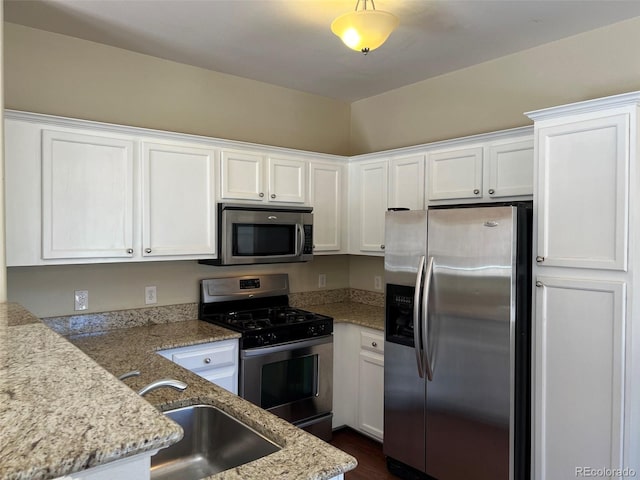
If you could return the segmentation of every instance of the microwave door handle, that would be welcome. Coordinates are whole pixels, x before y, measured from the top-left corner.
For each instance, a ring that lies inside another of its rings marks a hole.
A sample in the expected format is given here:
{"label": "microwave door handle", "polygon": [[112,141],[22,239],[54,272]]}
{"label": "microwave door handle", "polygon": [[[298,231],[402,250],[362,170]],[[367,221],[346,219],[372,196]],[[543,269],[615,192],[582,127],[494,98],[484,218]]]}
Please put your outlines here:
{"label": "microwave door handle", "polygon": [[434,265],[434,257],[430,256],[428,260],[427,265],[427,272],[425,276],[424,291],[422,301],[422,323],[421,327],[422,331],[422,340],[424,347],[424,368],[426,376],[429,382],[433,380],[433,366],[430,355],[429,348],[429,313],[428,308]]}
{"label": "microwave door handle", "polygon": [[420,259],[416,277],[414,300],[413,323],[415,353],[418,369],[419,378],[424,378],[423,357],[421,342],[421,303],[422,281],[424,273],[425,260],[425,256],[421,256]]}
{"label": "microwave door handle", "polygon": [[296,224],[297,236],[298,241],[297,243],[295,255],[296,256],[298,257],[302,255],[303,250],[305,243],[305,235],[303,226],[300,224]]}

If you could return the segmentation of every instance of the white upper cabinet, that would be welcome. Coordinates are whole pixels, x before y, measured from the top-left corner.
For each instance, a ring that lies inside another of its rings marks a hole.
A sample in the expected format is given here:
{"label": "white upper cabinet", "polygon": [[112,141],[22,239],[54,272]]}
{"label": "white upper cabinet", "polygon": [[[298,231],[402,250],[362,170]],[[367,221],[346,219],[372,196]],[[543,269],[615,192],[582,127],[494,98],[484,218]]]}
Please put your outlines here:
{"label": "white upper cabinet", "polygon": [[[352,207],[357,220],[358,231],[351,232],[357,239],[356,250],[362,252],[374,252],[380,254],[384,253],[384,218],[387,207],[388,163],[387,159],[370,162],[365,162],[355,165],[355,172],[350,186],[355,188],[356,203]],[[350,222],[353,227],[356,222]]]}
{"label": "white upper cabinet", "polygon": [[424,209],[425,163],[425,154],[412,155],[412,156],[392,158],[389,163],[389,191],[388,208],[408,208],[412,210],[417,210]]}
{"label": "white upper cabinet", "polygon": [[131,140],[73,132],[50,130],[42,130],[42,259],[64,259],[104,257],[113,258],[131,257],[134,253],[133,228],[134,172],[134,144]]}
{"label": "white upper cabinet", "polygon": [[198,148],[181,144],[149,142],[145,141],[142,144],[142,162],[143,166],[142,185],[142,212],[143,256],[150,257],[169,255],[188,255],[200,258],[209,258],[215,253],[216,241],[214,178],[216,151],[212,149]]}
{"label": "white upper cabinet", "polygon": [[314,253],[331,252],[337,252],[342,250],[343,246],[342,238],[344,230],[346,184],[345,186],[346,169],[345,165],[334,163],[328,163],[312,161],[309,166],[309,189],[310,203],[313,207],[314,226],[313,231],[313,239]]}
{"label": "white upper cabinet", "polygon": [[487,202],[509,200],[530,199],[533,193],[533,178],[534,152],[532,135],[507,137],[499,140],[486,139],[481,143],[470,146],[433,150],[428,156],[427,192],[430,203],[439,204]]}
{"label": "white upper cabinet", "polygon": [[220,198],[226,200],[249,200],[259,202],[285,203],[302,204],[306,203],[307,164],[305,160],[272,155],[265,155],[255,152],[224,150],[221,155],[220,178],[221,183]]}
{"label": "white upper cabinet", "polygon": [[226,199],[248,200],[261,201],[265,199],[265,190],[263,182],[264,156],[260,154],[225,150],[221,153],[221,166],[220,175],[221,189],[220,194],[221,198]]}
{"label": "white upper cabinet", "polygon": [[476,146],[450,150],[436,151],[428,153],[428,200],[475,199],[482,198],[483,162],[483,146]]}
{"label": "white upper cabinet", "polygon": [[529,196],[533,194],[533,185],[534,145],[533,138],[529,138],[517,141],[509,141],[491,144],[487,148],[487,160],[488,164],[485,169],[486,185],[484,195],[493,198],[497,198],[517,196]]}
{"label": "white upper cabinet", "polygon": [[627,263],[628,198],[629,114],[620,114],[599,118],[568,121],[561,124],[540,127],[537,134],[538,148],[538,259],[543,265],[597,269],[625,270]]}
{"label": "white upper cabinet", "polygon": [[269,202],[298,203],[306,203],[307,162],[306,161],[273,156],[268,156],[268,180]]}

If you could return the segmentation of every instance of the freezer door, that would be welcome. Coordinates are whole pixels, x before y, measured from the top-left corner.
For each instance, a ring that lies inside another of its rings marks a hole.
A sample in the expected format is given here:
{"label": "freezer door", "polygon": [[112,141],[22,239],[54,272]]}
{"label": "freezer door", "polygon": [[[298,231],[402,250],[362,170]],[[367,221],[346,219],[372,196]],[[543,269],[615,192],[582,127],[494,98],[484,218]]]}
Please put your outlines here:
{"label": "freezer door", "polygon": [[384,385],[384,436],[383,451],[384,455],[424,472],[425,466],[425,380],[419,377],[413,348],[394,343],[385,342]]}
{"label": "freezer door", "polygon": [[384,438],[383,451],[386,456],[422,471],[425,467],[425,381],[422,366],[420,329],[414,330],[414,323],[419,323],[414,306],[420,304],[426,255],[427,225],[427,211],[391,211],[386,213],[385,238],[385,261],[386,303],[384,385]]}
{"label": "freezer door", "polygon": [[435,209],[429,212],[429,257],[433,257],[433,275],[429,301],[425,340],[427,344],[426,352],[432,368],[432,380],[426,383],[426,473],[438,479],[455,480],[506,480],[510,478],[511,447],[510,434],[512,430],[514,353],[513,348],[515,313],[515,207],[476,207],[475,208]]}
{"label": "freezer door", "polygon": [[399,285],[414,286],[421,256],[426,256],[427,248],[427,210],[413,210],[411,211],[387,211],[385,219],[385,283]]}

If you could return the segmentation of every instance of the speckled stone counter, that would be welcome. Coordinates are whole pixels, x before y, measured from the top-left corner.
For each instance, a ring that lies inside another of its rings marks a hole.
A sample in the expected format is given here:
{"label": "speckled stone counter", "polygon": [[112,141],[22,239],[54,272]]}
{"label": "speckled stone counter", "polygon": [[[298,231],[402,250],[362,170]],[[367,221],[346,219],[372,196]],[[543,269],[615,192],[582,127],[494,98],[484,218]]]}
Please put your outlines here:
{"label": "speckled stone counter", "polygon": [[334,318],[334,322],[342,322],[351,323],[370,328],[380,330],[384,330],[384,317],[385,319],[384,307],[368,305],[350,301],[341,302],[321,305],[314,305],[305,308],[314,312],[330,316]]}
{"label": "speckled stone counter", "polygon": [[135,390],[159,378],[169,377],[186,382],[189,386],[183,393],[170,389],[160,389],[150,393],[145,398],[159,409],[164,410],[195,404],[209,404],[217,407],[250,426],[282,447],[280,451],[244,465],[209,477],[217,480],[238,479],[249,480],[317,480],[328,479],[355,468],[357,462],[354,458],[275,416],[211,383],[156,354],[158,350],[238,337],[234,332],[197,320],[159,325],[151,325],[69,337],[70,341],[109,371],[115,375],[136,369],[142,371],[140,376],[126,379],[125,383]]}
{"label": "speckled stone counter", "polygon": [[51,330],[23,308],[14,304],[1,304],[0,312],[0,479],[42,479],[53,478],[173,444],[182,437],[182,429],[159,413],[155,408],[124,385],[63,338]]}

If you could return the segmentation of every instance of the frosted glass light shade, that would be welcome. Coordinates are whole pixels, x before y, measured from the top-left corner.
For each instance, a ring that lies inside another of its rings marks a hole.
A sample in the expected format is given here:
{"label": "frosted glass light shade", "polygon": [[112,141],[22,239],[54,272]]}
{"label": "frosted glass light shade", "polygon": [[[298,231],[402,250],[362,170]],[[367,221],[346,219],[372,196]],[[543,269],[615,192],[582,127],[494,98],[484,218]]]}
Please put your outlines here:
{"label": "frosted glass light shade", "polygon": [[351,49],[365,53],[373,50],[381,46],[387,39],[399,23],[397,17],[387,12],[375,10],[360,10],[345,14],[337,18],[332,22],[331,27],[332,32],[340,38]]}

